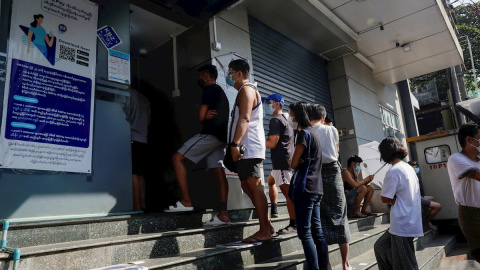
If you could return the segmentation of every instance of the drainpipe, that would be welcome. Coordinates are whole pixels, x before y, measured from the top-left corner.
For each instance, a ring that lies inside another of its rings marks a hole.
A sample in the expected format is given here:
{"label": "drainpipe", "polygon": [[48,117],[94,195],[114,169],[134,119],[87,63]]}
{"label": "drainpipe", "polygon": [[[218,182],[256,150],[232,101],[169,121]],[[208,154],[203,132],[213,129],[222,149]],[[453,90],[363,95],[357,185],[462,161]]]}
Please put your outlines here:
{"label": "drainpipe", "polygon": [[470,57],[472,68],[472,70],[474,78],[475,94],[478,94],[478,87],[477,82],[476,71],[474,63],[473,55],[472,53],[471,44],[469,39],[468,36],[465,36],[467,41]]}
{"label": "drainpipe", "polygon": [[8,252],[13,253],[13,259],[14,261],[13,270],[17,270],[19,264],[21,253],[19,248],[11,248],[6,246],[7,242],[7,238],[9,225],[9,221],[7,220],[2,220],[3,226],[2,225],[3,232],[2,239],[0,242],[0,251],[4,251]]}
{"label": "drainpipe", "polygon": [[[458,66],[455,66],[455,70],[459,87],[459,89],[461,101],[464,101],[468,99],[468,95],[466,89],[463,71],[462,72],[462,68],[460,65],[456,65]],[[474,79],[476,80],[476,75],[474,75]]]}
{"label": "drainpipe", "polygon": [[461,101],[456,73],[454,67],[451,67],[446,69],[447,73],[447,77],[448,81],[454,109],[453,109],[455,114],[456,126],[458,128],[465,123],[465,120],[462,113],[456,108],[455,104]]}

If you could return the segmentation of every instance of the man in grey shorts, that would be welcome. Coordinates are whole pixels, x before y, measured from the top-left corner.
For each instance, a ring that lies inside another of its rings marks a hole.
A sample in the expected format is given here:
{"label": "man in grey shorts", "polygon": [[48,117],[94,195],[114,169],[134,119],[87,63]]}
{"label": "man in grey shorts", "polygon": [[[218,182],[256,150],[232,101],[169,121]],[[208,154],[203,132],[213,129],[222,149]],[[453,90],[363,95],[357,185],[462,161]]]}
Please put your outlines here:
{"label": "man in grey shorts", "polygon": [[216,84],[218,73],[216,67],[212,65],[204,65],[198,71],[198,84],[203,90],[202,100],[199,115],[199,119],[203,125],[201,133],[194,136],[190,139],[173,155],[172,160],[182,195],[182,199],[163,211],[168,212],[177,212],[190,211],[194,210],[188,190],[187,173],[185,162],[186,158],[196,164],[206,157],[207,165],[207,169],[213,169],[215,175],[219,185],[220,195],[220,209],[219,214],[212,219],[206,222],[205,225],[221,225],[230,223],[227,209],[228,187],[228,183],[223,166],[224,152],[227,141],[227,134],[229,114],[229,105],[228,100],[222,88]]}

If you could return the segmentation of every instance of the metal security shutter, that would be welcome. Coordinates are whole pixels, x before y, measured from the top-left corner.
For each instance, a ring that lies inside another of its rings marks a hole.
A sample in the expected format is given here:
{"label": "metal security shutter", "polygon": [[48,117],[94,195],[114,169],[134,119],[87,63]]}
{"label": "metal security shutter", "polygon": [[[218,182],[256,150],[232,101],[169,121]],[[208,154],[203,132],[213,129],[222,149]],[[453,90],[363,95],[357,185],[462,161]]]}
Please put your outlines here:
{"label": "metal security shutter", "polygon": [[[249,27],[251,44],[253,73],[255,80],[258,84],[258,88],[262,96],[264,97],[274,93],[279,93],[284,97],[285,101],[284,111],[288,112],[288,105],[297,101],[305,101],[311,103],[317,103],[325,106],[327,113],[333,116],[333,111],[328,80],[327,65],[322,58],[312,53],[293,41],[249,16]],[[270,152],[268,149],[264,166],[265,174],[267,177],[271,170]],[[271,116],[265,116],[264,120],[265,134],[268,134],[268,126]]]}

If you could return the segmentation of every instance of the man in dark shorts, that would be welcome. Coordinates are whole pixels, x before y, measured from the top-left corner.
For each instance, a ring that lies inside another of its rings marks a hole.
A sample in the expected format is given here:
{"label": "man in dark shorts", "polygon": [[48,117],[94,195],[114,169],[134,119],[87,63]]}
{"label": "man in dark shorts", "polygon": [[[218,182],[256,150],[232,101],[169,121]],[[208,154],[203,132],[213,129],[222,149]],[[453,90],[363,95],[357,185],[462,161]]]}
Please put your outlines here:
{"label": "man in dark shorts", "polygon": [[132,162],[132,181],[133,203],[133,211],[138,211],[145,210],[146,206],[145,201],[145,182],[144,175],[146,172],[146,165],[148,134],[148,126],[150,122],[150,103],[144,95],[132,88],[131,90],[130,103],[130,111],[129,120],[131,128],[131,140]]}
{"label": "man in dark shorts", "polygon": [[290,218],[290,224],[276,233],[281,234],[297,233],[294,205],[288,196],[288,192],[293,172],[289,163],[294,151],[294,135],[293,130],[288,121],[288,116],[283,111],[283,107],[285,102],[283,98],[280,94],[273,94],[265,98],[261,98],[264,103],[265,113],[272,116],[269,123],[269,133],[266,142],[266,148],[271,149],[272,170],[267,180],[269,187],[269,193],[271,205],[271,218],[278,217],[277,205],[278,197],[278,193],[277,186],[285,196],[287,204],[287,208]]}
{"label": "man in dark shorts", "polygon": [[188,189],[187,176],[187,170],[185,164],[186,158],[196,164],[206,157],[207,165],[207,169],[213,169],[216,178],[218,182],[220,194],[220,209],[219,214],[212,219],[206,222],[205,225],[218,225],[229,224],[230,220],[227,209],[228,187],[228,183],[223,166],[224,152],[227,141],[227,134],[229,114],[229,105],[228,100],[223,90],[216,82],[218,72],[215,66],[211,65],[205,65],[198,69],[198,84],[203,90],[202,100],[199,115],[199,119],[203,124],[203,128],[201,132],[190,139],[173,155],[172,160],[174,166],[177,178],[182,194],[182,198],[174,205],[167,208],[164,212],[175,212],[192,211],[193,207]]}

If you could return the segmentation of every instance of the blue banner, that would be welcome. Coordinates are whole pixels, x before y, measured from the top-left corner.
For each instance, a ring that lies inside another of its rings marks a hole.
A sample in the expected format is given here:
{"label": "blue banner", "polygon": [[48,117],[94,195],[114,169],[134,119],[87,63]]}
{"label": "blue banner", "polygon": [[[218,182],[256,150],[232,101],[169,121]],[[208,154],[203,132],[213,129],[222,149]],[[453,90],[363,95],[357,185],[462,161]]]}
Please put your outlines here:
{"label": "blue banner", "polygon": [[18,139],[26,141],[64,145],[86,148],[89,146],[90,119],[91,79],[84,77],[23,61],[13,58],[11,69],[10,93],[8,103],[8,110],[5,135],[7,139]]}
{"label": "blue banner", "polygon": [[114,27],[109,26],[105,26],[98,30],[97,31],[97,35],[105,47],[108,49],[114,48],[116,46],[122,43],[121,39],[120,38],[116,33],[113,28]]}

